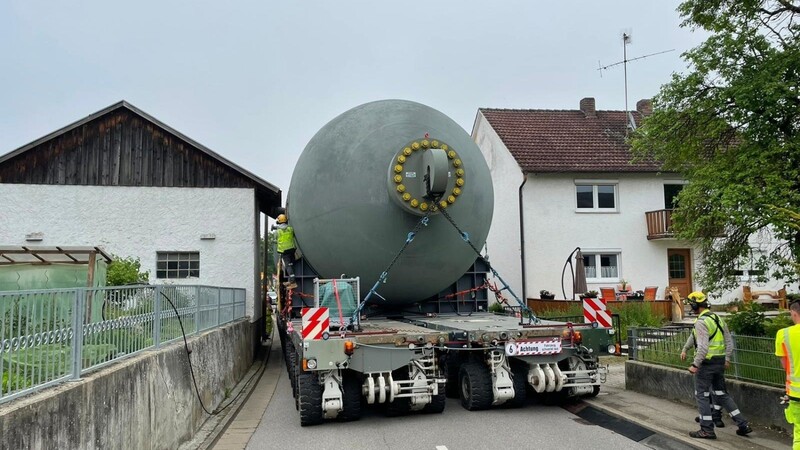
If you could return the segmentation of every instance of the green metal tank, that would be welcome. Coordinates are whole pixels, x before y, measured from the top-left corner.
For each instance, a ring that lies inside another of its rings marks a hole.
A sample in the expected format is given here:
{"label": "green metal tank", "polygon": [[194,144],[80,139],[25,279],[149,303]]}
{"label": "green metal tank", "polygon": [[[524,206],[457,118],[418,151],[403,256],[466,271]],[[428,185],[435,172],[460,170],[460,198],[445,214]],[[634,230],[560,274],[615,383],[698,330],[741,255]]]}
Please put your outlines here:
{"label": "green metal tank", "polygon": [[377,290],[389,307],[398,307],[430,298],[453,283],[471,267],[476,257],[475,253],[440,212],[444,208],[479,250],[484,245],[491,222],[493,207],[493,190],[489,170],[479,149],[468,134],[450,118],[438,111],[418,103],[400,100],[383,100],[358,106],[340,115],[324,126],[310,141],[301,155],[295,168],[287,196],[287,214],[303,256],[321,277],[360,276],[364,296],[405,243],[409,233],[427,213],[428,225],[422,227]]}

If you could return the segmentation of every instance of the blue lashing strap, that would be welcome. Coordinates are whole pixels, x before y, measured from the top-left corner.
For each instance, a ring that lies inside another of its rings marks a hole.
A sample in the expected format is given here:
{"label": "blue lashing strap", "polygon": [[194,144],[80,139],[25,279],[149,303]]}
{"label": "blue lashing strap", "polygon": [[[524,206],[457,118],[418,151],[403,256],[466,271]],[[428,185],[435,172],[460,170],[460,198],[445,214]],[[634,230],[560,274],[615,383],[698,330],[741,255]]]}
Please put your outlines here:
{"label": "blue lashing strap", "polygon": [[352,326],[355,322],[360,326],[360,314],[364,307],[372,296],[373,294],[381,299],[385,301],[386,299],[376,292],[381,283],[385,283],[388,276],[389,271],[393,266],[397,260],[407,247],[414,239],[419,229],[423,226],[427,226],[429,220],[428,216],[429,212],[424,216],[422,217],[415,226],[413,230],[408,233],[404,245],[388,266],[383,272],[363,300],[358,306],[351,316],[349,326]]}

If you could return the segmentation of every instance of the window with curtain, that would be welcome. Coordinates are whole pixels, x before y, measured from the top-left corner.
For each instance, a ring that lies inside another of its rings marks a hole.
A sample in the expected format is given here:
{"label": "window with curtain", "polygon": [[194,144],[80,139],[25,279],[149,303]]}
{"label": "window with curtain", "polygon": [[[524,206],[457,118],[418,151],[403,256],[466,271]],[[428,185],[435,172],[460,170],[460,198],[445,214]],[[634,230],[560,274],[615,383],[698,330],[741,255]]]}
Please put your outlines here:
{"label": "window with curtain", "polygon": [[592,281],[617,281],[619,278],[619,267],[620,253],[584,253],[583,255],[586,278]]}

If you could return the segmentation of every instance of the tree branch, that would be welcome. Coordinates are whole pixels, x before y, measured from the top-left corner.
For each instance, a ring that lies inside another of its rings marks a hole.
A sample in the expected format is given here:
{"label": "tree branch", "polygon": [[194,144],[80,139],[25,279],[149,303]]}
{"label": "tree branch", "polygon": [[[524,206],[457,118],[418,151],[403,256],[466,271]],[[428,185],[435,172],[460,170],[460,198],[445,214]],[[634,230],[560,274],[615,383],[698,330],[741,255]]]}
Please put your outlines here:
{"label": "tree branch", "polygon": [[788,10],[792,11],[794,13],[800,13],[800,5],[796,5],[791,2],[788,0],[778,0],[778,2],[782,5]]}

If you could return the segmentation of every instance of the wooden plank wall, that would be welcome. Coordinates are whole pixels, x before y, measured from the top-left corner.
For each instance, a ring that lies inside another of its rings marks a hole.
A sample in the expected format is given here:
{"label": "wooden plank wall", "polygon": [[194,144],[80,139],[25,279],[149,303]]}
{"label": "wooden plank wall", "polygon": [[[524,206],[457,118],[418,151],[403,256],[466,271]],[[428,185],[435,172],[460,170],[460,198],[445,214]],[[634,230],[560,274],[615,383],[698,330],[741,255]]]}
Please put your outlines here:
{"label": "wooden plank wall", "polygon": [[255,183],[224,164],[126,109],[121,108],[35,147],[0,165],[0,183],[123,186],[192,187],[218,187],[255,188]]}

